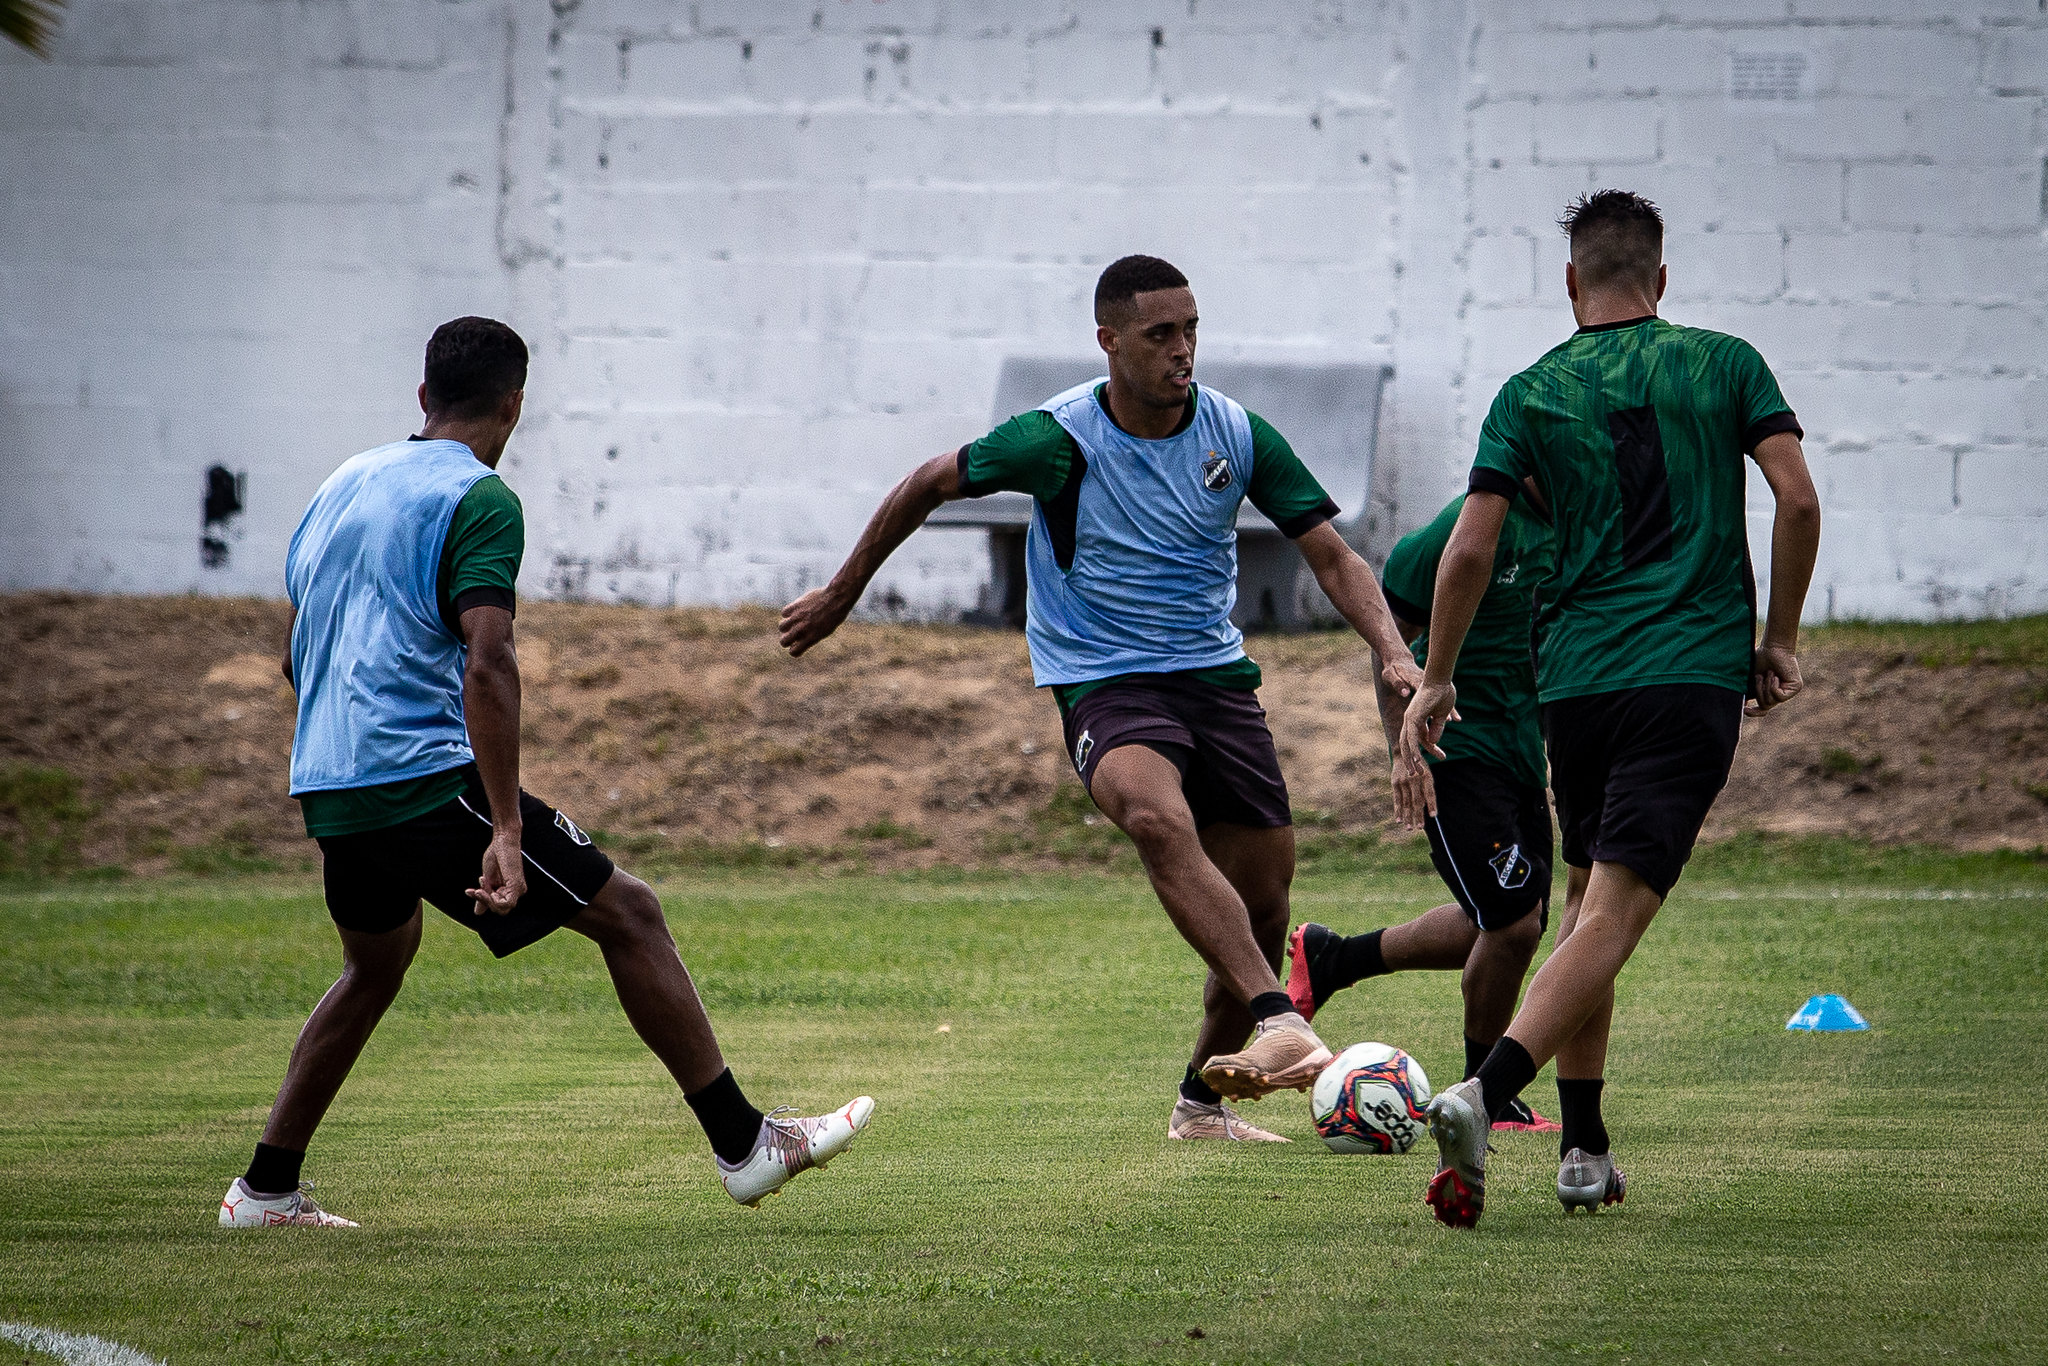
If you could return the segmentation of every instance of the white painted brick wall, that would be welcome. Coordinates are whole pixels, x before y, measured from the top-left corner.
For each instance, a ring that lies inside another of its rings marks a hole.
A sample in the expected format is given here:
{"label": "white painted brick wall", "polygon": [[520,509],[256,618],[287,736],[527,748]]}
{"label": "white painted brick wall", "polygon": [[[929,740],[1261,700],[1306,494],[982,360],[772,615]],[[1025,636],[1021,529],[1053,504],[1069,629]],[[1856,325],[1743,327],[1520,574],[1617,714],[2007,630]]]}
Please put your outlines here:
{"label": "white painted brick wall", "polygon": [[[1671,318],[1742,333],[1762,348],[1802,418],[1829,517],[1812,615],[1919,616],[2048,610],[2048,17],[2037,0],[1933,6],[1914,0],[1489,0],[1421,6],[1362,0],[711,0],[398,1],[75,0],[52,64],[0,46],[0,587],[278,592],[283,544],[310,490],[347,453],[412,429],[419,349],[435,322],[465,311],[506,316],[535,348],[527,418],[505,467],[530,512],[526,590],[673,602],[777,601],[828,574],[885,488],[913,462],[981,432],[1005,354],[1088,352],[1092,278],[1116,254],[1148,249],[1194,276],[1209,356],[1391,360],[1375,497],[1383,530],[1416,525],[1458,486],[1497,385],[1570,331],[1555,215],[1576,191],[1618,183],[1657,197],[1670,220]],[[922,614],[972,604],[986,567],[977,534],[918,535],[878,582],[876,600]],[[217,461],[250,476],[225,568],[200,567],[201,472]],[[1726,92],[1735,55],[1801,53],[1806,97],[1788,104],[1738,104]],[[1752,480],[1752,536],[1765,560],[1769,499]]]}

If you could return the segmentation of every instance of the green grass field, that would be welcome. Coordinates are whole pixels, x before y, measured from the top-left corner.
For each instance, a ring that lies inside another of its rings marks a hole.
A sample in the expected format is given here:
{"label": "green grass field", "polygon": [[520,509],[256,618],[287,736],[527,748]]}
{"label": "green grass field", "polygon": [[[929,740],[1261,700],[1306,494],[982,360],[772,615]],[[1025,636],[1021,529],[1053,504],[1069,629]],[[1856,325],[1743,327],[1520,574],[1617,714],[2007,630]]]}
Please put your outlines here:
{"label": "green grass field", "polygon": [[[911,1361],[1620,1362],[2038,1360],[2048,1357],[2048,1137],[2040,1082],[2048,1073],[2048,863],[1749,842],[1710,851],[1667,908],[1623,982],[1608,1114],[1632,1193],[1622,1210],[1566,1221],[1552,1196],[1553,1142],[1525,1135],[1498,1143],[1488,1217],[1475,1233],[1437,1227],[1420,1201],[1433,1154],[1339,1159],[1315,1142],[1301,1097],[1272,1098],[1252,1113],[1297,1138],[1292,1147],[1170,1145],[1164,1120],[1191,1035],[1199,971],[1136,878],[710,874],[664,887],[671,918],[743,1082],[756,1101],[824,1107],[866,1090],[880,1101],[874,1126],[846,1158],[753,1213],[727,1202],[688,1110],[619,1017],[594,949],[566,934],[500,964],[436,915],[409,984],[319,1137],[307,1168],[326,1204],[366,1225],[359,1233],[224,1233],[212,1223],[220,1191],[246,1160],[300,1019],[330,979],[337,953],[313,884],[259,879],[0,888],[0,1319],[101,1335],[172,1362]],[[1461,1062],[1455,980],[1417,974],[1363,984],[1321,1017],[1333,1044],[1373,1037],[1411,1048],[1442,1082]],[[1386,924],[1437,899],[1427,877],[1372,869],[1305,878],[1296,913],[1351,930]],[[1805,995],[1845,992],[1878,1026],[1862,1036],[1788,1035],[1782,1024]],[[1554,1108],[1548,1071],[1529,1094]]]}

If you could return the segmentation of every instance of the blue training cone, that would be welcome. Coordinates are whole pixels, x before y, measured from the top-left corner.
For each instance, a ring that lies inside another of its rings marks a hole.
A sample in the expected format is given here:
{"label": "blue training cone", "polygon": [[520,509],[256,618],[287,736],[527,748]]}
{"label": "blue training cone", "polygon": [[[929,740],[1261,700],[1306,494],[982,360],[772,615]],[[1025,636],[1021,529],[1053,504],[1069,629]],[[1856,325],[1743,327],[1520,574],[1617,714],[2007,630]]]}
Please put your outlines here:
{"label": "blue training cone", "polygon": [[1841,995],[1830,993],[1811,996],[1787,1023],[1786,1029],[1822,1032],[1853,1031],[1866,1030],[1871,1027],[1864,1016]]}

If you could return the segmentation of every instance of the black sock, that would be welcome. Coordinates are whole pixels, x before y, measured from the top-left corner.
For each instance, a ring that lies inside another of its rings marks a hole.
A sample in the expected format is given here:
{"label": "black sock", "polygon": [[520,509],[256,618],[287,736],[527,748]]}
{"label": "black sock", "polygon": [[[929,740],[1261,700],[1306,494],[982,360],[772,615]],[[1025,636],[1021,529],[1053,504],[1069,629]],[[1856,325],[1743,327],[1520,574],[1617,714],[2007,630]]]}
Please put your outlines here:
{"label": "black sock", "polygon": [[1610,1141],[1601,1112],[1601,1101],[1604,1079],[1570,1079],[1559,1077],[1557,1083],[1560,1105],[1560,1158],[1572,1148],[1580,1148],[1590,1156],[1598,1156],[1610,1152]]}
{"label": "black sock", "polygon": [[748,1102],[728,1067],[716,1080],[694,1093],[686,1093],[685,1098],[701,1124],[717,1156],[730,1165],[744,1160],[752,1150],[758,1137],[763,1115]]}
{"label": "black sock", "polygon": [[1474,1074],[1479,1081],[1490,1119],[1497,1118],[1507,1106],[1536,1076],[1538,1068],[1524,1047],[1512,1038],[1504,1035],[1492,1049]]}
{"label": "black sock", "polygon": [[291,1193],[299,1189],[304,1153],[259,1142],[256,1146],[253,1158],[242,1179],[245,1187],[252,1192],[263,1195],[279,1195]]}
{"label": "black sock", "polygon": [[1207,1105],[1221,1104],[1222,1096],[1202,1080],[1196,1067],[1191,1063],[1179,1088],[1179,1096],[1192,1102]]}
{"label": "black sock", "polygon": [[1465,1061],[1464,1077],[1468,1079],[1476,1075],[1481,1065],[1494,1046],[1492,1042],[1481,1042],[1468,1035],[1464,1035]]}
{"label": "black sock", "polygon": [[1367,978],[1386,974],[1389,970],[1383,957],[1381,942],[1384,929],[1341,939],[1329,952],[1329,991],[1340,990]]}
{"label": "black sock", "polygon": [[1277,990],[1258,994],[1247,1003],[1250,1012],[1256,1022],[1261,1023],[1280,1015],[1296,1013],[1296,1008],[1286,992]]}

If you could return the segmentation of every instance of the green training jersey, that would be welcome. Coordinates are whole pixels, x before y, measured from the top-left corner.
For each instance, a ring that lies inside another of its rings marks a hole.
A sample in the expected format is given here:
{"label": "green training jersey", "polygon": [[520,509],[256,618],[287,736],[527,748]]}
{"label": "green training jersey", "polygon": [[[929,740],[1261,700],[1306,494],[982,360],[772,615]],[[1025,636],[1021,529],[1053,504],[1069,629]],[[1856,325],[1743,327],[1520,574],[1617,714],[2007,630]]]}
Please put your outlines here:
{"label": "green training jersey", "polygon": [[[479,479],[462,498],[451,520],[438,566],[437,598],[444,625],[458,635],[460,613],[471,606],[492,605],[515,609],[515,582],[523,556],[523,508],[515,493],[496,476]],[[460,768],[422,777],[366,787],[305,793],[301,796],[302,814],[309,836],[333,836],[383,828],[417,817],[452,799],[464,788]]]}
{"label": "green training jersey", "polygon": [[[1531,648],[1532,595],[1536,584],[1550,571],[1551,530],[1521,503],[1512,504],[1498,541],[1492,576],[1461,648],[1453,678],[1460,718],[1446,726],[1440,745],[1447,760],[1482,760],[1506,771],[1525,784],[1540,788],[1548,785]],[[1413,647],[1418,664],[1426,661],[1429,623],[1438,566],[1465,498],[1460,494],[1429,523],[1401,539],[1390,554],[1383,573],[1384,595],[1397,618],[1425,628]]]}
{"label": "green training jersey", "polygon": [[1770,434],[1802,431],[1760,354],[1740,338],[1647,317],[1582,329],[1502,387],[1482,427],[1469,487],[1514,498],[1532,478],[1552,516],[1555,563],[1535,608],[1540,701],[1668,683],[1700,683],[1745,690],[1754,640],[1755,592],[1747,550],[1744,457]]}
{"label": "green training jersey", "polygon": [[[1077,467],[1086,467],[1076,441],[1052,413],[1039,408],[1014,417],[960,452],[960,487],[971,497],[998,491],[1021,491],[1050,506],[1062,497]],[[1336,514],[1335,504],[1278,431],[1257,414],[1247,411],[1255,467],[1244,496],[1286,535],[1298,537]],[[1248,656],[1221,666],[1186,671],[1188,677],[1226,688],[1256,690],[1262,682],[1261,670]],[[1124,675],[1051,686],[1063,712],[1088,693]],[[1191,394],[1182,430],[1195,419],[1197,399]],[[1096,386],[1098,402],[1105,386]]]}

